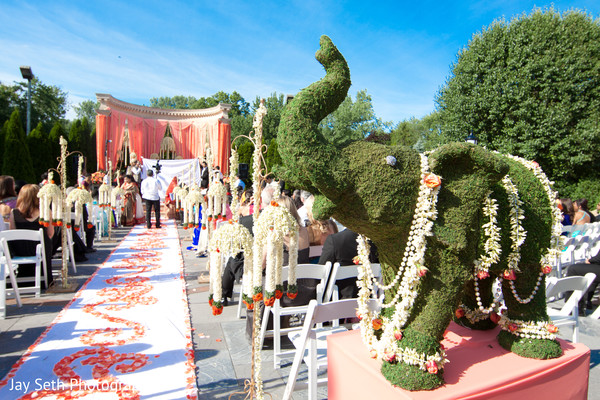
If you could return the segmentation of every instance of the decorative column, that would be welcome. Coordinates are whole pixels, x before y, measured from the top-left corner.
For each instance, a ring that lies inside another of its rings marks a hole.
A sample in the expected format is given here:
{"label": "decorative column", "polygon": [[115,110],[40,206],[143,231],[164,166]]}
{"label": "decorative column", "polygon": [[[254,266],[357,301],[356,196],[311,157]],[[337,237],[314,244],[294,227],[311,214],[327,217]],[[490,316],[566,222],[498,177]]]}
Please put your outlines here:
{"label": "decorative column", "polygon": [[229,171],[229,163],[231,143],[231,120],[227,118],[220,118],[218,121],[218,139],[216,159],[217,159],[217,165],[220,165],[223,175],[227,175]]}

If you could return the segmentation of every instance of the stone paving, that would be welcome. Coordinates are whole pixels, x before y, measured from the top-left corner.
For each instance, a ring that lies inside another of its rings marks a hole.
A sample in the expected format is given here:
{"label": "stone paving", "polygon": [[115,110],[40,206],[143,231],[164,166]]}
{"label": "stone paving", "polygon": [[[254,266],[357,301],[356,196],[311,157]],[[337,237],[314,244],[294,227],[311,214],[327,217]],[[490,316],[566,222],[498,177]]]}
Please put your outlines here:
{"label": "stone paving", "polygon": [[[197,258],[195,252],[187,249],[192,244],[189,231],[179,229],[192,323],[198,386],[200,399],[229,399],[243,399],[246,395],[233,393],[244,391],[244,381],[250,377],[251,361],[251,347],[245,333],[245,311],[241,319],[237,318],[237,299],[229,304],[220,316],[213,316],[208,303],[208,289],[206,265],[206,258]],[[72,297],[72,293],[57,294],[45,293],[40,298],[24,297],[24,305],[20,310],[12,300],[7,301],[7,318],[0,321],[0,376],[4,377],[19,358],[35,341]],[[600,321],[580,317],[580,341],[591,348],[589,399],[600,399]],[[291,360],[277,370],[273,369],[272,351],[267,347],[262,352],[262,370],[265,392],[270,393],[273,399],[281,399],[291,365]],[[87,254],[89,261],[77,264],[78,274],[68,273],[81,285],[92,275],[98,265],[104,262],[116,244],[104,240],[96,243],[97,252]],[[129,232],[129,228],[118,228],[112,232],[115,240],[120,240]],[[293,399],[307,399],[307,391],[296,391]],[[571,331],[567,328],[561,328],[561,338],[571,338]],[[327,390],[319,387],[319,399],[327,399]],[[307,379],[304,367],[301,371],[300,379]]]}

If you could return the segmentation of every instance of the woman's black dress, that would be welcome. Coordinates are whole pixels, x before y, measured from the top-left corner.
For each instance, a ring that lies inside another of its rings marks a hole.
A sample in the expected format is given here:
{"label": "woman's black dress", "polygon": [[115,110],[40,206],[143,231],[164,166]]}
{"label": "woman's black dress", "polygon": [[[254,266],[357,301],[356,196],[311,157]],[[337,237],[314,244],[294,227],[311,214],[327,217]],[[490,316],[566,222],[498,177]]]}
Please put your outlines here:
{"label": "woman's black dress", "polygon": [[[12,256],[31,256],[36,254],[36,250],[37,244],[32,241],[11,241],[9,244],[9,249]],[[39,223],[39,218],[37,218],[33,221],[28,221],[17,208],[12,210],[16,229],[39,230],[41,226]],[[47,271],[48,282],[49,286],[53,280],[51,269],[52,241],[48,236],[46,229],[44,229],[44,240],[46,263],[48,267],[49,271]],[[35,264],[25,264],[18,267],[18,277],[35,277]],[[44,289],[45,285],[43,278],[43,271],[42,273],[41,284]]]}

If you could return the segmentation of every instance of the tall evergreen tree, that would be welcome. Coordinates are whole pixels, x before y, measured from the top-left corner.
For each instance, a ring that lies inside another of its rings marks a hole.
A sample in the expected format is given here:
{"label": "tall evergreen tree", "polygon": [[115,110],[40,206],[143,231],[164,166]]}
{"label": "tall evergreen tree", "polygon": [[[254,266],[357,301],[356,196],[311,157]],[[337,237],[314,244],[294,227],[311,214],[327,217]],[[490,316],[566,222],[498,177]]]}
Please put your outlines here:
{"label": "tall evergreen tree", "polygon": [[55,168],[52,158],[52,156],[48,150],[50,148],[50,144],[48,136],[44,131],[43,125],[40,121],[36,128],[32,130],[27,138],[28,145],[35,177],[39,179],[42,173],[46,172],[50,168]]}
{"label": "tall evergreen tree", "polygon": [[15,109],[5,127],[5,139],[2,171],[4,175],[8,175],[12,176],[16,179],[21,179],[31,183],[37,182],[34,172],[32,161],[26,141],[24,140],[25,134],[20,118],[19,111]]}
{"label": "tall evergreen tree", "polygon": [[61,136],[67,140],[67,135],[61,123],[56,122],[50,132],[49,137],[50,145],[50,149],[52,160],[52,162],[55,168],[58,164],[60,156],[60,145],[59,141]]}

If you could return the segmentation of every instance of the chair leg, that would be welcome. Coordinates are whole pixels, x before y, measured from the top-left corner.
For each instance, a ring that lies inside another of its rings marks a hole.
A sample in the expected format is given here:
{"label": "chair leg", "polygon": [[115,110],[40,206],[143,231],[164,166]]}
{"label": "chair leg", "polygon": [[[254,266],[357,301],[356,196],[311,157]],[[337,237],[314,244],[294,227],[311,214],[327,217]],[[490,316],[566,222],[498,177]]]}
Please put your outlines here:
{"label": "chair leg", "polygon": [[41,294],[41,261],[38,260],[35,265],[35,298],[39,298]]}
{"label": "chair leg", "polygon": [[316,339],[314,336],[314,332],[312,332],[308,344],[310,363],[308,367],[308,396],[309,400],[317,400],[317,374],[318,370],[317,361],[317,346]]}
{"label": "chair leg", "polygon": [[281,329],[279,308],[280,304],[278,298],[271,310],[273,315],[273,351],[274,369],[278,369],[281,363],[280,359],[281,347]]}
{"label": "chair leg", "polygon": [[[9,277],[18,306],[18,307],[22,307],[22,304],[18,286],[17,283],[16,277],[12,265],[4,264],[1,265],[5,268],[8,268]],[[4,289],[6,290],[6,282],[4,285]]]}

